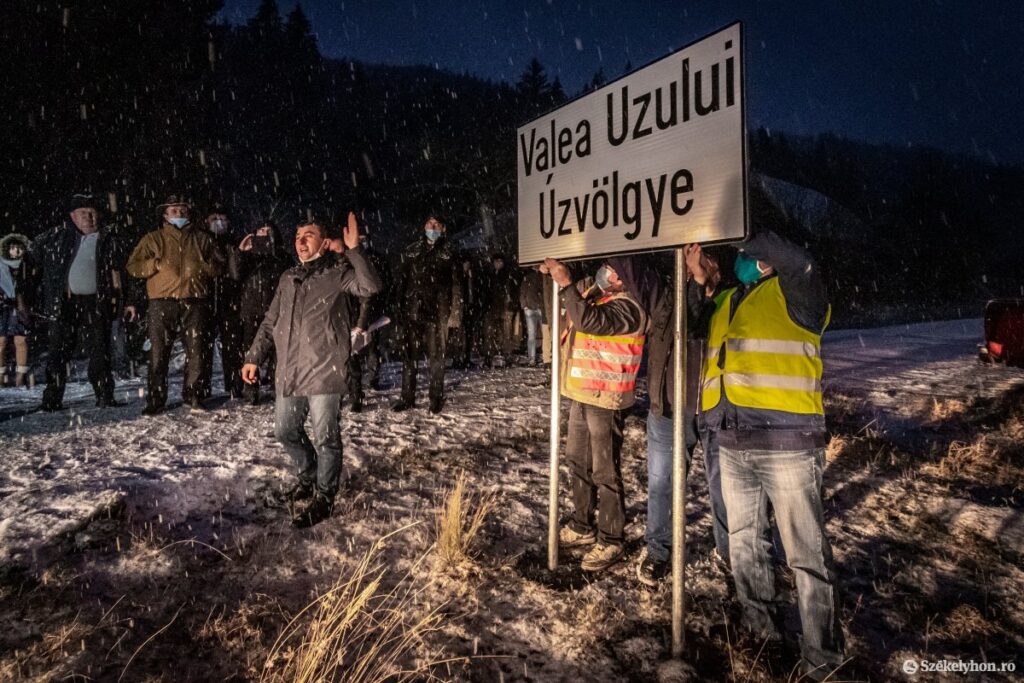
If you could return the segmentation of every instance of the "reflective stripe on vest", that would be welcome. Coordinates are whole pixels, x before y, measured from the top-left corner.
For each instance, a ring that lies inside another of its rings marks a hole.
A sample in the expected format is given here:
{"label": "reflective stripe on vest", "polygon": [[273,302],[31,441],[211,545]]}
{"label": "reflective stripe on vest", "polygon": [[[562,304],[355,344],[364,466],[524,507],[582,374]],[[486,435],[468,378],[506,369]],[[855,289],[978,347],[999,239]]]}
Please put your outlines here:
{"label": "reflective stripe on vest", "polygon": [[599,336],[576,332],[574,339],[567,380],[570,387],[595,391],[603,391],[624,393],[634,391],[643,351],[644,337]]}
{"label": "reflective stripe on vest", "polygon": [[[716,299],[717,307],[712,317],[709,333],[709,350],[703,373],[701,406],[706,412],[719,404],[723,389],[731,403],[740,407],[804,414],[824,414],[821,390],[822,366],[819,335],[798,326],[789,316],[784,295],[777,277],[759,285],[741,301],[735,313],[731,315],[732,296],[735,290],[729,290]],[[723,364],[720,357],[723,346],[725,350]]]}

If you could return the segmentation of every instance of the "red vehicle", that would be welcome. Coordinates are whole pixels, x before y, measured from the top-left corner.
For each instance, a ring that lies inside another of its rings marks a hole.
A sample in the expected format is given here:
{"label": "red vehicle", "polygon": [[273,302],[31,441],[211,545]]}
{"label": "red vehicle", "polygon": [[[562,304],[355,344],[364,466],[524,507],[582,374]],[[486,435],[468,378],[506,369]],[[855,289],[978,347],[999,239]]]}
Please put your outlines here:
{"label": "red vehicle", "polygon": [[980,359],[987,362],[1019,366],[1024,366],[1024,299],[997,299],[989,301],[986,305],[984,313],[985,344],[979,348]]}

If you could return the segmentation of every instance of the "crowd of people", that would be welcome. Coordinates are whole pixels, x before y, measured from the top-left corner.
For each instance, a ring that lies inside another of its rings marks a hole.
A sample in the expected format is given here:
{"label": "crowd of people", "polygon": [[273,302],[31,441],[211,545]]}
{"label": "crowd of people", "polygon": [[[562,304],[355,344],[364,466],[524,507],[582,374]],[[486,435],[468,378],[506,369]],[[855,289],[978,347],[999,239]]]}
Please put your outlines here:
{"label": "crowd of people", "polygon": [[[782,640],[773,569],[769,506],[786,560],[795,574],[802,633],[800,644],[804,673],[820,680],[842,663],[844,646],[838,611],[838,584],[824,525],[821,490],[826,434],[821,389],[821,336],[831,315],[822,278],[808,252],[780,236],[770,211],[754,202],[753,236],[740,247],[686,246],[687,363],[682,406],[674,401],[674,287],[666,267],[654,257],[605,258],[592,276],[550,258],[534,268],[518,269],[497,253],[484,273],[473,258],[452,249],[443,215],[427,214],[421,236],[405,249],[393,269],[371,248],[353,213],[338,234],[329,220],[311,213],[295,227],[294,260],[273,221],[260,221],[239,240],[228,208],[214,203],[198,221],[191,202],[176,194],[159,206],[159,224],[135,245],[122,244],[102,220],[102,208],[92,197],[76,194],[68,208],[68,221],[31,240],[9,235],[1,243],[0,351],[14,338],[17,383],[29,374],[26,334],[36,316],[47,322],[46,384],[41,409],[61,410],[69,364],[80,333],[87,339],[88,373],[99,406],[115,406],[111,330],[146,319],[149,348],[145,416],[166,410],[168,370],[175,339],[185,348],[182,400],[194,411],[203,412],[212,393],[213,347],[218,344],[228,398],[258,403],[262,382],[273,387],[276,436],[295,463],[296,480],[279,494],[297,527],[309,527],[331,516],[343,461],[340,412],[347,395],[351,411],[362,410],[365,383],[379,389],[382,348],[376,330],[395,319],[395,350],[402,362],[401,391],[391,410],[405,411],[416,406],[417,361],[425,355],[429,369],[428,408],[432,414],[444,410],[446,367],[468,368],[476,354],[484,368],[512,365],[525,334],[527,364],[550,363],[551,301],[558,290],[561,395],[570,400],[566,453],[572,509],[559,537],[562,548],[582,550],[581,569],[598,573],[624,559],[625,493],[621,469],[624,420],[637,400],[636,383],[646,358],[648,499],[644,550],[636,568],[639,581],[655,587],[669,575],[672,540],[672,425],[682,410],[687,468],[699,443],[709,486],[716,556],[731,571],[747,628],[772,642]],[[131,282],[144,283],[145,297],[133,295]]]}

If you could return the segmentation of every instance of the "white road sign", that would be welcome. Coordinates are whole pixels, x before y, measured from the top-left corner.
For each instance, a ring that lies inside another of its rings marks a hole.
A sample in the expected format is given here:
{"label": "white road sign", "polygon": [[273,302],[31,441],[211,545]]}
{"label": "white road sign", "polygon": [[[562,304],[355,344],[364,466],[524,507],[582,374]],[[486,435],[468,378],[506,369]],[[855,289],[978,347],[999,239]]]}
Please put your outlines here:
{"label": "white road sign", "polygon": [[707,243],[743,240],[746,234],[746,164],[741,23],[735,23],[670,55],[571,102],[517,129],[519,262],[526,265],[548,258],[569,259],[665,249],[693,242]]}

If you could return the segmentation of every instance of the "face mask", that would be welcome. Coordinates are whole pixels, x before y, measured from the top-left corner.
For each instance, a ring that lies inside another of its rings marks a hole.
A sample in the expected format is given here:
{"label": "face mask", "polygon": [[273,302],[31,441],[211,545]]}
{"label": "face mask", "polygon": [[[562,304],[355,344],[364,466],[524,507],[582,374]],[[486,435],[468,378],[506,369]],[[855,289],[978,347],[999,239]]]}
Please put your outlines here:
{"label": "face mask", "polygon": [[226,232],[228,227],[227,221],[222,219],[216,219],[211,222],[211,229],[213,233],[218,234],[222,234]]}
{"label": "face mask", "polygon": [[442,231],[436,230],[425,230],[425,234],[428,241],[432,243],[437,241],[442,235]]}
{"label": "face mask", "polygon": [[602,291],[606,291],[612,288],[612,285],[610,281],[610,270],[608,266],[601,266],[595,276],[595,283]]}
{"label": "face mask", "polygon": [[189,219],[184,217],[173,217],[168,219],[168,222],[178,228],[182,228],[189,223]]}
{"label": "face mask", "polygon": [[743,252],[740,252],[735,260],[734,269],[735,274],[741,283],[745,285],[749,285],[755,283],[762,277],[762,273],[758,265],[758,261],[750,257]]}

